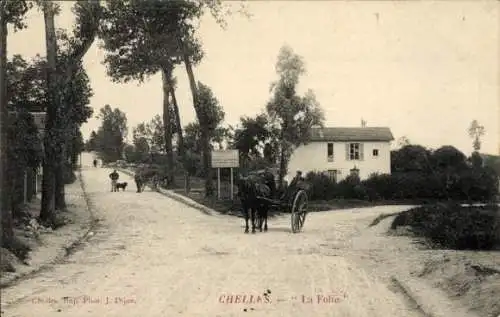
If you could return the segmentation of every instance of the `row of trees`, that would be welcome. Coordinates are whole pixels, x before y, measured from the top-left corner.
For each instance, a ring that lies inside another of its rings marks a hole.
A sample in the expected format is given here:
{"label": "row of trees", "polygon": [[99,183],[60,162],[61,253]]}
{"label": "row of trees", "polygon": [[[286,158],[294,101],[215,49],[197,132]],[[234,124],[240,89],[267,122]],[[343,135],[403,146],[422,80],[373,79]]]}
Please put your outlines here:
{"label": "row of trees", "polygon": [[[71,32],[55,29],[54,19],[59,11],[58,5],[50,1],[13,1],[1,0],[0,5],[0,63],[1,155],[1,169],[2,247],[12,248],[14,241],[12,220],[21,203],[18,191],[23,171],[36,169],[41,162],[43,167],[42,201],[41,205],[40,220],[48,226],[56,226],[56,210],[63,210],[66,206],[64,192],[64,184],[71,180],[69,176],[83,146],[83,139],[80,132],[80,127],[92,114],[92,109],[87,106],[92,95],[88,77],[81,63],[83,57],[93,43],[97,30],[96,18],[100,15],[100,5],[94,1],[81,1],[75,4],[76,25]],[[38,56],[29,61],[18,55],[14,55],[11,59],[7,59],[8,26],[14,26],[15,31],[28,27],[23,21],[27,12],[35,6],[44,14],[47,57],[43,58]],[[30,112],[46,112],[46,123],[43,140],[39,136],[33,117]]]}
{"label": "row of trees", "polygon": [[[199,98],[202,87],[197,83],[193,69],[201,60],[203,56],[203,50],[199,40],[196,35],[198,21],[208,9],[220,24],[224,26],[224,7],[220,1],[127,1],[109,0],[99,35],[103,42],[102,47],[105,51],[105,63],[108,67],[107,72],[111,79],[116,82],[128,82],[134,80],[141,82],[154,74],[161,73],[162,77],[163,102],[162,109],[164,147],[168,163],[167,177],[170,182],[174,182],[174,167],[175,163],[172,140],[174,131],[177,135],[178,153],[183,165],[187,165],[187,153],[182,131],[180,127],[179,110],[175,94],[176,85],[173,71],[177,66],[184,65],[189,81],[196,116],[199,124],[204,169],[209,175],[210,153],[209,135],[210,131],[210,115],[203,103]],[[213,193],[213,186],[211,178],[207,176],[205,188],[208,194]]]}
{"label": "row of trees", "polygon": [[[18,161],[13,153],[32,153],[23,148],[15,151],[13,145],[25,143],[28,135],[36,143],[34,124],[29,114],[16,116],[16,120],[24,119],[31,128],[17,133],[7,131],[12,127],[23,127],[8,121],[9,110],[25,113],[37,110],[46,111],[46,121],[43,142],[43,155],[34,156],[43,163],[42,199],[40,217],[41,222],[50,226],[56,226],[56,210],[65,209],[64,177],[68,156],[74,162],[81,145],[80,125],[92,115],[92,110],[86,106],[92,93],[82,63],[82,59],[96,39],[100,39],[102,48],[106,51],[105,62],[108,67],[108,75],[115,81],[143,80],[154,73],[161,72],[163,76],[164,103],[163,108],[164,135],[166,152],[172,157],[171,144],[170,105],[178,118],[178,108],[175,101],[175,82],[172,73],[175,66],[185,64],[193,97],[193,102],[201,132],[204,167],[208,170],[209,159],[208,142],[209,125],[208,113],[198,99],[199,94],[193,68],[203,57],[202,47],[196,37],[197,23],[203,14],[209,10],[223,26],[225,11],[221,1],[125,1],[119,0],[97,1],[93,0],[79,1],[72,7],[77,20],[71,33],[55,29],[55,18],[61,10],[55,1],[16,1],[0,0],[0,91],[1,127],[2,207],[2,245],[8,247],[13,239],[11,195],[11,172]],[[7,47],[7,31],[10,24],[17,30],[28,26],[22,23],[25,15],[34,6],[43,12],[45,25],[46,59],[38,58],[31,62],[25,62],[18,56],[9,61],[10,68],[17,69],[24,65],[29,70],[21,75],[14,71],[8,74]],[[126,128],[109,131],[105,129],[99,133],[120,138]],[[100,114],[104,120],[115,117],[109,115],[111,107],[105,107]],[[29,88],[33,94],[23,100],[23,88]],[[180,133],[180,153],[184,152]],[[36,165],[36,160],[29,160],[29,164]],[[14,109],[13,102],[18,102],[18,107]],[[209,182],[207,177],[207,188],[211,188]],[[8,90],[12,86],[12,95]],[[114,155],[118,155],[119,147]]]}
{"label": "row of trees", "polygon": [[[151,162],[151,153],[159,152],[166,155],[166,174],[170,184],[174,184],[174,168],[179,167],[184,169],[186,176],[193,175],[205,177],[207,184],[211,184],[213,176],[206,162],[210,163],[210,152],[217,148],[234,148],[239,150],[243,166],[279,163],[281,179],[285,176],[289,159],[295,147],[308,141],[310,128],[314,125],[322,125],[324,120],[323,112],[311,89],[301,97],[297,91],[300,77],[305,73],[304,60],[288,46],[283,46],[279,53],[276,65],[278,80],[271,84],[271,96],[263,112],[253,117],[242,117],[238,128],[224,125],[225,111],[208,85],[198,82],[196,99],[203,114],[202,120],[182,126],[178,113],[178,105],[175,99],[175,89],[169,89],[170,100],[163,116],[156,115],[148,122],[143,122],[133,128],[132,144],[125,145],[123,141],[126,136],[126,127],[119,128],[120,122],[126,122],[125,115],[117,109],[113,110],[108,105],[101,110],[103,121],[97,132],[92,132],[87,145],[87,149],[98,151],[105,162],[122,158],[121,152],[125,154],[127,160],[135,162]],[[116,139],[111,132],[105,135],[105,131],[120,131],[121,138]],[[206,190],[206,194],[210,195],[212,191]],[[109,118],[104,115],[104,108]],[[119,149],[120,154],[113,151]],[[165,120],[170,120],[167,125]]]}

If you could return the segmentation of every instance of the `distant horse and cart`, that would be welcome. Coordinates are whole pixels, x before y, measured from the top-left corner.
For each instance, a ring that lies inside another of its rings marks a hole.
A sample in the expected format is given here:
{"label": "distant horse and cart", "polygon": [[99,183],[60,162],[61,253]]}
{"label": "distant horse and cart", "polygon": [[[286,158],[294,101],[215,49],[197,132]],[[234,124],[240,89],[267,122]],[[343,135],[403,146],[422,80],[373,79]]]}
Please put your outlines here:
{"label": "distant horse and cart", "polygon": [[297,233],[301,231],[305,222],[307,212],[308,198],[307,193],[308,185],[302,177],[300,170],[294,179],[286,189],[283,195],[278,197],[275,174],[269,169],[250,172],[247,176],[240,176],[238,183],[238,195],[240,199],[245,219],[245,233],[249,233],[249,217],[252,225],[252,233],[255,233],[257,228],[260,232],[268,230],[267,223],[268,214],[270,210],[281,212],[286,212],[291,214],[291,229],[293,233]]}
{"label": "distant horse and cart", "polygon": [[134,179],[136,183],[137,188],[137,192],[142,192],[146,186],[150,186],[152,190],[158,190],[158,185],[165,185],[166,179],[163,174],[164,174],[162,170],[159,166],[149,165],[151,166],[142,166],[138,167],[135,173]]}

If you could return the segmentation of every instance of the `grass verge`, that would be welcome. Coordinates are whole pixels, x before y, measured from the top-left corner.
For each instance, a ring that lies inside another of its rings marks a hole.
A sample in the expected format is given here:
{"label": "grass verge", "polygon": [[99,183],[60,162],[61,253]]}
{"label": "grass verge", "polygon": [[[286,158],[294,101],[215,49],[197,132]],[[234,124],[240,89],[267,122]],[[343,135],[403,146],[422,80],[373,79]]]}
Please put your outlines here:
{"label": "grass verge", "polygon": [[412,233],[427,240],[432,247],[459,250],[487,250],[500,249],[500,209],[497,205],[469,206],[465,207],[455,202],[449,203],[441,203],[416,207],[400,213],[394,220],[391,225],[391,229],[394,230],[402,226],[409,227]]}

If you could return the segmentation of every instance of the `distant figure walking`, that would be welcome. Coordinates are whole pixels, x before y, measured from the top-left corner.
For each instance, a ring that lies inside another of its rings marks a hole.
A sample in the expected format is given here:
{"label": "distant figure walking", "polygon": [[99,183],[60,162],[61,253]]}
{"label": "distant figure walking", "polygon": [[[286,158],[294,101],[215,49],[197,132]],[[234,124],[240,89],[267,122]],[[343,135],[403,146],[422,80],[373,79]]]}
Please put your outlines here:
{"label": "distant figure walking", "polygon": [[97,163],[98,163],[96,159],[94,159],[93,162],[94,167],[97,167]]}
{"label": "distant figure walking", "polygon": [[143,177],[142,176],[140,172],[138,172],[140,171],[136,172],[134,178],[136,185],[137,189],[137,193],[143,192],[142,191],[144,183]]}
{"label": "distant figure walking", "polygon": [[119,174],[118,174],[115,169],[113,172],[109,174],[109,178],[111,179],[111,192],[116,192],[117,190],[116,185],[119,178]]}

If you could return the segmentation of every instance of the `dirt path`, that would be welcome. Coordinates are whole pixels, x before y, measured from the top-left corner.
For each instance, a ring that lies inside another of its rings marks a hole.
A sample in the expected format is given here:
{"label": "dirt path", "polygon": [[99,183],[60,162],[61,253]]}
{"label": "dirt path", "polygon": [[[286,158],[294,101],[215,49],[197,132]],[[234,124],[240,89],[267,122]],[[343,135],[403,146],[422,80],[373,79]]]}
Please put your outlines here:
{"label": "dirt path", "polygon": [[122,174],[122,179],[130,183],[126,192],[110,193],[107,178],[110,170],[85,167],[83,173],[88,191],[102,225],[84,249],[75,253],[67,262],[28,281],[2,291],[2,315],[10,317],[51,316],[238,316],[245,314],[260,316],[384,316],[422,316],[419,312],[411,308],[402,297],[394,293],[369,270],[347,254],[357,248],[360,226],[384,210],[378,208],[360,213],[356,210],[333,213],[313,213],[307,220],[304,233],[294,235],[289,232],[289,217],[271,219],[269,233],[244,235],[241,219],[223,216],[208,216],[175,201],[153,192],[135,193],[132,179]]}

